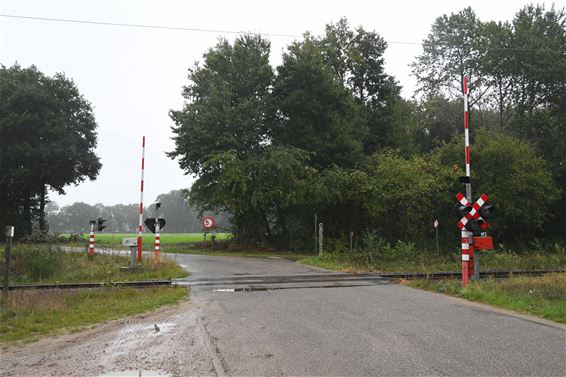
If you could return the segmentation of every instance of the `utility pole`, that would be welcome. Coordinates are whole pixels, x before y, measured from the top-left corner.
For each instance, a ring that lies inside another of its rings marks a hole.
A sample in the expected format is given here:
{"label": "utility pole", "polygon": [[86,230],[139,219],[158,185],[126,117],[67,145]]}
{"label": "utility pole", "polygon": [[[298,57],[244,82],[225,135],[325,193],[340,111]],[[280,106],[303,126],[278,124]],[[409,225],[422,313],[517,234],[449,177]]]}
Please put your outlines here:
{"label": "utility pole", "polygon": [[14,236],[14,226],[6,226],[5,231],[6,240],[5,259],[4,279],[3,292],[4,304],[6,301],[8,296],[9,286],[10,264],[11,258],[12,240]]}

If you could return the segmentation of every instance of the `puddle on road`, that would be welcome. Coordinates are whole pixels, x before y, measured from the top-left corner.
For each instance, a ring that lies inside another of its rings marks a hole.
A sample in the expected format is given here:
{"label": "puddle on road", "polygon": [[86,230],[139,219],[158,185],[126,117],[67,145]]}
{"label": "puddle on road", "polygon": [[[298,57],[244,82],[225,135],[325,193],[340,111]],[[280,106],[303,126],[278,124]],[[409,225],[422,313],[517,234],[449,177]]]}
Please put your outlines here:
{"label": "puddle on road", "polygon": [[114,372],[110,372],[106,374],[100,375],[97,377],[170,377],[170,375],[159,372],[147,370],[130,370],[132,371]]}

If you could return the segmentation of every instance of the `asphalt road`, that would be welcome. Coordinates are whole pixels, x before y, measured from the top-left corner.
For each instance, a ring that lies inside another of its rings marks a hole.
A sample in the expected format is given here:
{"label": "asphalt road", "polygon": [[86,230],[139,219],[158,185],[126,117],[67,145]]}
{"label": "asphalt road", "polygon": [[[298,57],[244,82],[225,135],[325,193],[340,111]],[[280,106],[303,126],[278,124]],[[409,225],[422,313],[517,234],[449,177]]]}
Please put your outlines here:
{"label": "asphalt road", "polygon": [[210,338],[214,355],[214,366],[218,375],[263,375],[267,376],[310,375],[365,375],[407,376],[426,375],[472,376],[566,376],[566,326],[552,324],[526,316],[518,316],[462,300],[392,284],[382,279],[352,279],[341,275],[299,265],[291,261],[276,259],[244,258],[178,255],[177,260],[194,274],[185,282],[192,286],[191,300],[198,306],[200,319]]}

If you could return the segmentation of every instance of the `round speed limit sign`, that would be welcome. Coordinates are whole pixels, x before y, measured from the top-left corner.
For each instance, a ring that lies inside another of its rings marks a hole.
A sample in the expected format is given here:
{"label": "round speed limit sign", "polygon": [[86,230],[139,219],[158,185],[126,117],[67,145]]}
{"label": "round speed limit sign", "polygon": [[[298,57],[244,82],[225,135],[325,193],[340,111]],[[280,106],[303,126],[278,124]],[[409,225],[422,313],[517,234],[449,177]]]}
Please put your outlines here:
{"label": "round speed limit sign", "polygon": [[203,217],[201,221],[204,229],[209,230],[215,227],[215,220],[210,216],[205,216],[207,217]]}

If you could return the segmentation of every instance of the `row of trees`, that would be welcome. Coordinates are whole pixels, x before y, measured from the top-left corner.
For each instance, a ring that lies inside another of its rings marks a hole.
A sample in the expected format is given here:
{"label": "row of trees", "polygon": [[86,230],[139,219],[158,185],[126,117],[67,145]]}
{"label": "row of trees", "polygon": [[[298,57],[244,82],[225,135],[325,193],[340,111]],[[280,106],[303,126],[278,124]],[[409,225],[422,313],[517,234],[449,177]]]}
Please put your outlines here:
{"label": "row of trees", "polygon": [[[111,206],[100,204],[91,205],[81,202],[59,208],[55,203],[51,202],[47,206],[46,216],[50,232],[57,233],[83,233],[89,231],[89,221],[102,217],[107,219],[105,232],[116,233],[130,233],[137,232],[139,224],[139,204],[119,204]],[[156,198],[162,205],[159,211],[159,216],[163,216],[167,222],[165,232],[170,233],[202,232],[202,227],[200,221],[201,215],[196,209],[189,207],[187,199],[182,190],[175,190],[160,195]],[[217,227],[222,230],[228,230],[229,222],[224,214],[213,214],[217,223]],[[155,203],[148,207],[144,207],[144,218],[155,217]]]}
{"label": "row of trees", "polygon": [[518,12],[513,23],[480,22],[470,8],[437,19],[413,68],[420,85],[418,100],[404,100],[395,79],[384,72],[385,41],[376,33],[360,28],[352,29],[345,20],[328,25],[320,38],[309,34],[289,46],[276,70],[269,65],[270,43],[258,35],[241,36],[232,43],[222,40],[203,55],[203,61],[189,70],[189,83],[182,92],[186,102],[182,110],[172,112],[176,147],[168,156],[178,159],[182,169],[199,177],[190,190],[191,203],[203,209],[221,209],[232,215],[235,236],[245,242],[286,245],[291,238],[311,239],[314,213],[324,223],[328,235],[339,238],[353,231],[376,230],[387,240],[421,241],[431,238],[433,220],[438,217],[446,235],[457,236],[452,210],[463,165],[461,85],[464,73],[472,76],[470,93],[474,190],[487,192],[500,209],[491,227],[500,241],[513,241],[535,236],[563,235],[566,222],[560,217],[556,203],[566,185],[564,140],[565,124],[560,119],[566,108],[563,96],[557,95],[566,85],[566,40],[564,11],[528,6]]}

